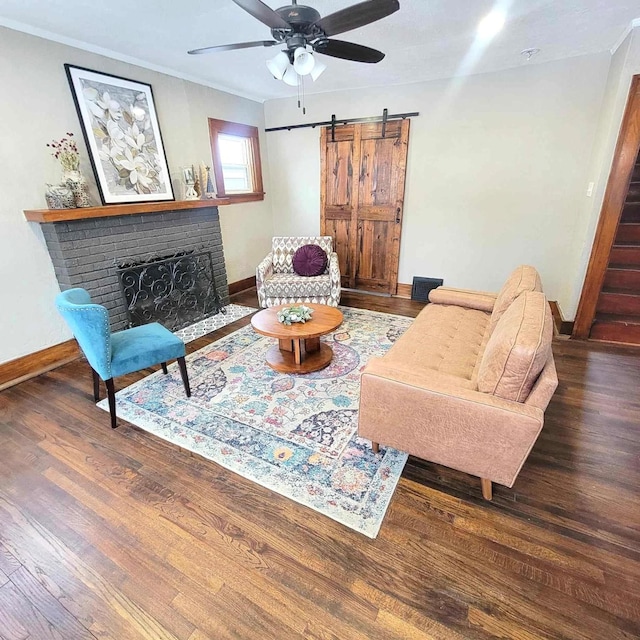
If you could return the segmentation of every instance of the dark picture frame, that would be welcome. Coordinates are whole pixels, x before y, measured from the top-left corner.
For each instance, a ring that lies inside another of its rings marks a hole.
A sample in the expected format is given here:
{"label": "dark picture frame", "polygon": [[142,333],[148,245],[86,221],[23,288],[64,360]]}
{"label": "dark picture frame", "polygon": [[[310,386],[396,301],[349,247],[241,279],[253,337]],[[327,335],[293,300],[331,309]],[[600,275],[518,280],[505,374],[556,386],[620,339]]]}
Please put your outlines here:
{"label": "dark picture frame", "polygon": [[118,204],[175,200],[151,85],[141,82],[65,63],[65,69],[100,195],[103,204]]}

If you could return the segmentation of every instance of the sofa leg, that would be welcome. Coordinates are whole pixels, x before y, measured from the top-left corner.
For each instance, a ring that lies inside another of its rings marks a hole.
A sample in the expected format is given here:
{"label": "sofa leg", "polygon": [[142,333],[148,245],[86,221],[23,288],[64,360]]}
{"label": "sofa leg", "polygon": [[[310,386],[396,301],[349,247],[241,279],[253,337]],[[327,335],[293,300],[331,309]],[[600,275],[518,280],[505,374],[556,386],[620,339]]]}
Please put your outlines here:
{"label": "sofa leg", "polygon": [[492,500],[492,481],[485,478],[481,478],[482,494],[484,499],[490,501]]}
{"label": "sofa leg", "polygon": [[372,447],[372,451],[377,454],[378,452],[379,454],[379,443],[375,442],[372,441],[371,445]]}

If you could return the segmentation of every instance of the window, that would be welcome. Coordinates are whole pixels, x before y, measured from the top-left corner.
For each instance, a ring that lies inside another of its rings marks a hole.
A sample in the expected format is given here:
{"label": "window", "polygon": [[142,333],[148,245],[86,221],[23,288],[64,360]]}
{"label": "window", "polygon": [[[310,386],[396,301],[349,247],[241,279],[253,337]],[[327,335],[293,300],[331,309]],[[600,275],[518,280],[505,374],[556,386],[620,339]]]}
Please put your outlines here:
{"label": "window", "polygon": [[264,199],[258,135],[257,127],[209,118],[209,128],[213,162],[213,170],[216,186],[217,198],[228,198],[232,202],[246,202]]}

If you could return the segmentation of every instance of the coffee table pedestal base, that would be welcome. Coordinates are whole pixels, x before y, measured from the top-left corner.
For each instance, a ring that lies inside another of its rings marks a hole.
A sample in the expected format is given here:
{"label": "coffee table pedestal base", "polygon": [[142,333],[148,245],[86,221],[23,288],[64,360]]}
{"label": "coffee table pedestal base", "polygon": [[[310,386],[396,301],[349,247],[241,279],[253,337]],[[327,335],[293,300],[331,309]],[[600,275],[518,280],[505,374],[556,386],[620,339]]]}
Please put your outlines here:
{"label": "coffee table pedestal base", "polygon": [[328,334],[338,328],[343,320],[343,315],[339,309],[325,305],[308,303],[314,314],[311,321],[292,325],[284,325],[278,319],[278,312],[285,308],[285,304],[263,309],[252,316],[251,324],[256,333],[279,340],[267,352],[266,357],[267,363],[275,370],[282,373],[295,373],[302,374],[317,371],[330,364],[333,354],[331,347],[320,341],[320,337]]}
{"label": "coffee table pedestal base", "polygon": [[281,339],[266,352],[266,362],[275,370],[282,373],[295,373],[302,374],[317,371],[329,365],[333,356],[333,352],[331,348],[317,338],[309,339]]}

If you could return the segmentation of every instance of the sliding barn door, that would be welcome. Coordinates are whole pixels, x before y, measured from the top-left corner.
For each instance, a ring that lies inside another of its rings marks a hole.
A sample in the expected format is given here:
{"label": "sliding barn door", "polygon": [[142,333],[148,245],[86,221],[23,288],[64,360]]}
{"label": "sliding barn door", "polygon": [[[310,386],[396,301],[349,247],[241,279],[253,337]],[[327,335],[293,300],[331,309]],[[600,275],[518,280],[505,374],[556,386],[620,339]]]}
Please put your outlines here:
{"label": "sliding barn door", "polygon": [[366,123],[337,126],[332,140],[331,128],[322,129],[321,136],[321,234],[332,236],[340,264],[343,287],[390,294],[396,294],[409,130],[409,120],[386,122],[383,135],[383,123]]}

